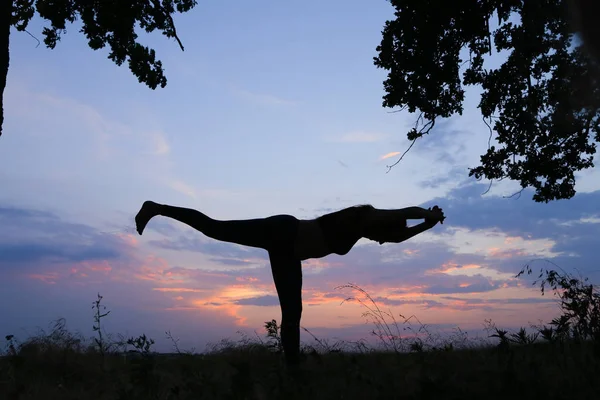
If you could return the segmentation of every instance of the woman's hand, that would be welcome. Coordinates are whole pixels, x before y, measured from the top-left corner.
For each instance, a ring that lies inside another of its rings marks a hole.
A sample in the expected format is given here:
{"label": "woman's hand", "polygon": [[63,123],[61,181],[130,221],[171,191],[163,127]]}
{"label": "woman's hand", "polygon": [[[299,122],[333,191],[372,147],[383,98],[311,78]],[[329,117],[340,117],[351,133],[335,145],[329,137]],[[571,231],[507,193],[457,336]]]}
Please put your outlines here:
{"label": "woman's hand", "polygon": [[442,225],[445,218],[446,218],[444,214],[442,209],[436,205],[432,208],[427,209],[431,212],[431,217],[426,218],[426,222],[430,223],[434,226],[439,221]]}

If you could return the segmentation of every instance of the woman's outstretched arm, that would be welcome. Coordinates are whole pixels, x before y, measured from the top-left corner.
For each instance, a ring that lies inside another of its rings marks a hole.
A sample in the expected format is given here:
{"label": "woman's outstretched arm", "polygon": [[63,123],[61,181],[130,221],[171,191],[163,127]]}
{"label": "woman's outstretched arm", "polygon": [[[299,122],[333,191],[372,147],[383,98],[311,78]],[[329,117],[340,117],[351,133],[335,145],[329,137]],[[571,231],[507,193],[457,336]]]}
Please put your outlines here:
{"label": "woman's outstretched arm", "polygon": [[396,210],[390,210],[397,216],[407,220],[410,219],[430,219],[435,217],[435,213],[430,209],[426,209],[421,207],[414,206],[412,207],[408,207]]}
{"label": "woman's outstretched arm", "polygon": [[379,209],[374,209],[370,210],[363,221],[363,231],[368,232],[374,230],[378,230],[385,229],[389,227],[397,228],[400,226],[405,226],[408,219],[436,219],[440,216],[433,210],[415,206],[414,206],[398,209],[385,210]]}
{"label": "woman's outstretched arm", "polygon": [[404,229],[400,231],[395,234],[391,234],[390,237],[391,240],[387,240],[387,242],[396,243],[400,243],[409,239],[432,228],[436,225],[438,221],[432,220],[427,220],[421,223]]}
{"label": "woman's outstretched arm", "polygon": [[[410,207],[394,210],[383,210],[373,209],[367,216],[363,222],[363,237],[379,242],[381,244],[385,242],[399,243],[409,239],[435,226],[438,222],[442,223],[445,218],[442,210],[436,206],[431,209],[426,209],[419,207]],[[411,227],[407,227],[407,219],[423,219],[426,221]]]}

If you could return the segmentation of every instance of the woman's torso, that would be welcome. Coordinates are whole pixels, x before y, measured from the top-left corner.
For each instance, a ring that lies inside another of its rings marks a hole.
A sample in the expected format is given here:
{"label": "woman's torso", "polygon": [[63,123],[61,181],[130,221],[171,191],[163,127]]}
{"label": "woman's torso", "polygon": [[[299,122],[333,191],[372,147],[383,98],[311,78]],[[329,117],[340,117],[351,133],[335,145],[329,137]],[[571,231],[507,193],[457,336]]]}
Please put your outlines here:
{"label": "woman's torso", "polygon": [[329,249],[324,238],[323,232],[317,220],[313,219],[314,220],[300,220],[299,223],[297,237],[295,243],[295,255],[298,259],[303,260],[314,258],[322,258],[332,253]]}
{"label": "woman's torso", "polygon": [[321,258],[333,253],[334,254],[343,255],[347,254],[361,237],[360,224],[364,211],[373,208],[370,206],[358,206],[347,208],[336,212],[324,215],[316,219],[308,220],[300,220],[295,246],[296,257],[302,260],[313,258]]}

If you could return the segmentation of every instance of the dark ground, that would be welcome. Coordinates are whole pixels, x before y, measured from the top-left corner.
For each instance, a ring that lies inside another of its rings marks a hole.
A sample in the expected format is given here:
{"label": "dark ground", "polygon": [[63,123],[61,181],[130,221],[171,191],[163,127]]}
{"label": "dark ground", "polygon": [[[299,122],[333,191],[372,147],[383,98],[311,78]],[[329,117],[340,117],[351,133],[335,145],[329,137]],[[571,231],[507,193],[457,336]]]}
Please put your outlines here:
{"label": "dark ground", "polygon": [[262,346],[236,347],[205,355],[139,355],[131,357],[115,354],[100,355],[97,350],[77,349],[73,346],[24,346],[18,353],[0,358],[0,399],[11,399],[132,399],[434,399],[597,399],[600,393],[600,362],[591,343],[539,343],[505,348],[493,347],[463,350],[442,350],[397,354],[390,352],[307,354],[297,372],[284,368],[280,355]]}

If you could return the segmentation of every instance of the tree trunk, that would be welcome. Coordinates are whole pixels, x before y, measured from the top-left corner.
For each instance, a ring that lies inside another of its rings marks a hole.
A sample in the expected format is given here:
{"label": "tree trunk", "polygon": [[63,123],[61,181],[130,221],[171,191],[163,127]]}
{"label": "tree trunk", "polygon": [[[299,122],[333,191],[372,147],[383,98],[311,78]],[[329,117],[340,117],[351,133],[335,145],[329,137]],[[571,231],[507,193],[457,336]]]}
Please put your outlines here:
{"label": "tree trunk", "polygon": [[4,92],[6,85],[10,58],[9,53],[9,40],[11,25],[11,19],[14,0],[0,0],[0,137],[2,134],[2,130],[4,119],[3,100]]}

